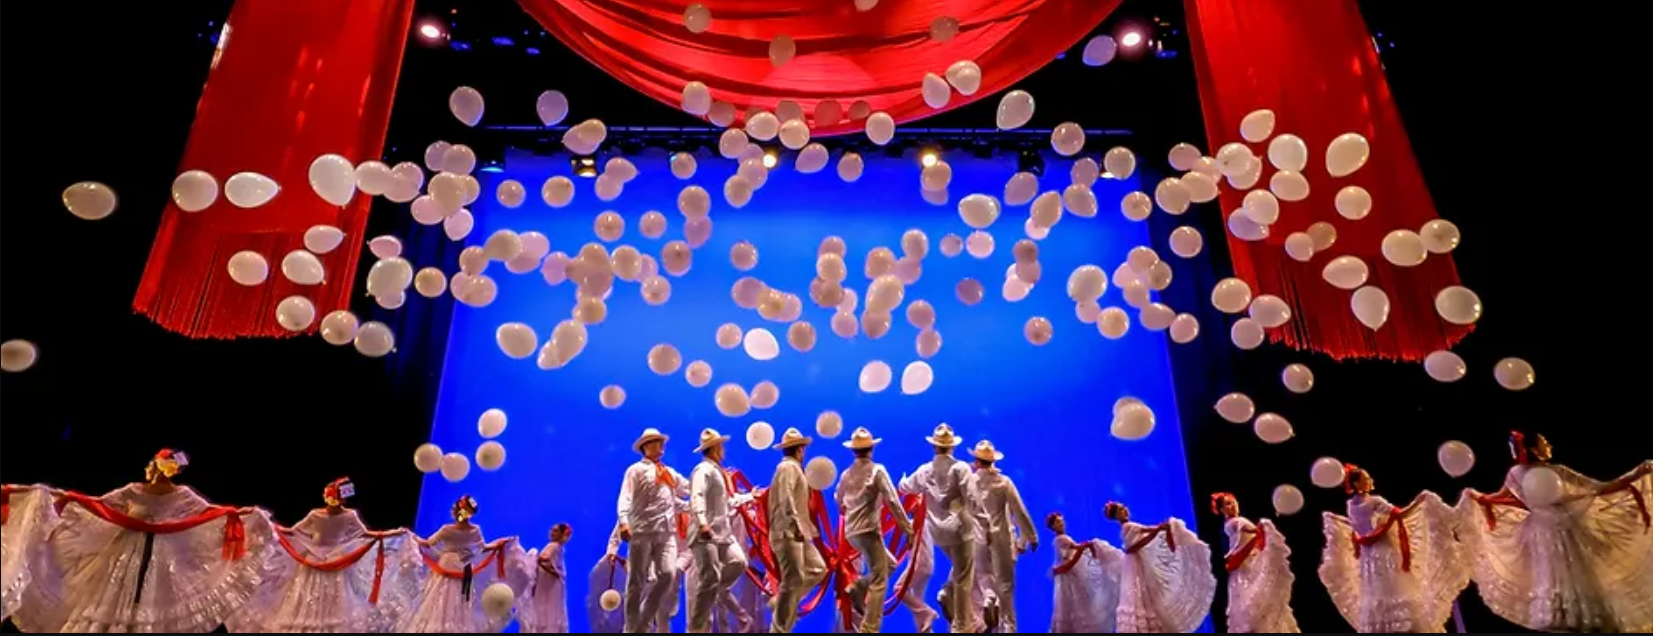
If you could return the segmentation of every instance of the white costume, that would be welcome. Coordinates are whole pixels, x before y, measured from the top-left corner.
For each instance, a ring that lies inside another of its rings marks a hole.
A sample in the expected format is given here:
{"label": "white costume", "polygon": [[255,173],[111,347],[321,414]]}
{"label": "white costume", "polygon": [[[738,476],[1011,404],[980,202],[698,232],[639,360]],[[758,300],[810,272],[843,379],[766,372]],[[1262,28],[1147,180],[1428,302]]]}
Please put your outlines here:
{"label": "white costume", "polygon": [[1300,633],[1291,605],[1294,580],[1289,561],[1291,553],[1283,536],[1270,520],[1254,523],[1239,516],[1226,520],[1224,527],[1229,547],[1225,565],[1229,576],[1227,616],[1229,633]]}
{"label": "white costume", "polygon": [[534,568],[531,581],[522,598],[518,602],[518,617],[522,633],[569,633],[567,598],[567,574],[565,565],[563,544],[552,541],[541,550],[528,553],[528,561]]}
{"label": "white costume", "polygon": [[406,532],[383,535],[370,533],[354,510],[343,510],[334,515],[325,509],[313,511],[290,530],[279,530],[281,549],[272,550],[263,571],[263,583],[246,605],[226,622],[227,630],[234,633],[359,633],[388,631],[403,611],[410,611],[418,591],[419,558]]}
{"label": "white costume", "polygon": [[588,625],[593,633],[621,633],[624,628],[624,612],[623,603],[613,611],[603,610],[600,603],[602,595],[607,591],[614,589],[623,599],[628,578],[626,560],[617,554],[621,545],[620,527],[617,522],[610,537],[607,551],[592,569],[588,581],[588,592],[585,603],[588,617]]}
{"label": "white costume", "polygon": [[[883,614],[883,603],[896,561],[883,541],[881,518],[886,506],[894,511],[893,517],[904,535],[913,535],[912,525],[901,505],[901,500],[886,468],[867,457],[859,457],[841,475],[835,494],[838,508],[844,516],[844,535],[860,556],[865,568],[865,605],[877,609],[865,612],[859,633],[880,633]],[[867,429],[859,428],[844,445],[852,449],[870,449],[882,440],[875,440]]]}
{"label": "white costume", "polygon": [[1163,530],[1126,521],[1122,526],[1122,539],[1126,554],[1121,573],[1119,606],[1117,618],[1117,633],[1191,633],[1201,625],[1209,613],[1217,585],[1212,570],[1210,549],[1178,519],[1168,519]]}
{"label": "white costume", "polygon": [[[691,590],[690,612],[687,631],[695,633],[710,633],[714,610],[721,606],[730,607],[738,614],[739,608],[732,593],[733,586],[745,574],[747,559],[733,529],[735,508],[751,500],[750,496],[735,494],[727,474],[719,463],[708,458],[704,460],[692,471],[690,505],[693,520],[697,525],[691,532],[690,544],[697,570]],[[720,444],[728,439],[711,432]],[[698,528],[705,528],[710,536],[703,536]]]}
{"label": "white costume", "polygon": [[480,527],[472,523],[456,523],[444,526],[427,540],[425,580],[416,606],[398,621],[395,631],[401,633],[498,633],[511,622],[509,616],[499,619],[489,618],[482,612],[482,595],[490,584],[505,583],[515,590],[524,589],[529,578],[525,553],[514,538],[500,540],[490,547]]}
{"label": "white costume", "polygon": [[[986,573],[989,584],[982,592],[996,598],[1000,613],[998,632],[1015,634],[1017,625],[1014,597],[1017,554],[1031,544],[1037,546],[1037,531],[1014,482],[995,467],[985,467],[975,471],[971,481],[971,496],[979,517],[978,523],[982,530],[977,536],[981,548],[977,553],[976,566],[978,573]],[[1004,457],[994,450],[991,443],[983,440],[973,452],[978,458],[996,462]]]}
{"label": "white costume", "polygon": [[[770,533],[770,546],[776,560],[778,591],[773,602],[772,633],[791,633],[796,625],[800,608],[799,604],[805,593],[816,585],[825,575],[825,562],[814,542],[818,536],[818,530],[809,512],[810,488],[799,460],[786,456],[778,465],[768,492],[768,513]],[[776,449],[784,449],[807,444],[811,441],[795,429],[788,429]]]}
{"label": "white costume", "polygon": [[5,486],[3,493],[4,500],[3,529],[0,533],[0,587],[0,621],[10,616],[18,609],[35,572],[50,572],[50,552],[44,543],[59,519],[50,489],[43,486],[21,487]]}
{"label": "white costume", "polygon": [[[734,586],[731,594],[737,604],[732,607],[725,605],[715,610],[717,630],[721,633],[767,633],[769,628],[770,612],[768,603],[770,597],[751,579],[750,575],[743,573]],[[737,508],[731,528],[737,546],[748,546],[750,541],[744,521]],[[746,622],[744,631],[741,630],[743,617]]]}
{"label": "white costume", "polygon": [[1319,574],[1332,599],[1347,621],[1360,633],[1442,633],[1451,614],[1453,602],[1468,584],[1469,572],[1453,530],[1459,525],[1456,513],[1431,492],[1424,492],[1404,511],[1398,510],[1383,498],[1375,496],[1354,496],[1347,503],[1348,518],[1326,513],[1324,517],[1325,546]]}
{"label": "white costume", "polygon": [[[642,459],[628,469],[624,476],[617,504],[618,520],[630,528],[629,570],[625,596],[626,633],[641,633],[649,630],[649,625],[664,607],[669,611],[667,603],[679,580],[675,524],[681,498],[689,495],[688,481],[674,470],[658,462]],[[665,442],[668,437],[648,428],[633,447],[639,449],[649,442]]]}
{"label": "white costume", "polygon": [[1115,617],[1118,606],[1121,569],[1125,556],[1121,551],[1104,541],[1095,539],[1083,544],[1075,542],[1069,535],[1063,534],[1055,538],[1054,608],[1050,630],[1054,633],[1114,633],[1116,624]]}
{"label": "white costume", "polygon": [[[1501,505],[1469,492],[1459,505],[1462,517],[1460,536],[1482,598],[1497,615],[1531,630],[1552,632],[1653,632],[1653,533],[1649,529],[1647,497],[1653,496],[1653,461],[1626,475],[1615,489],[1559,465],[1543,465],[1559,477],[1563,487],[1558,503],[1543,507]],[[1521,464],[1509,470],[1504,491],[1524,503],[1523,477],[1538,465]]]}
{"label": "white costume", "polygon": [[52,558],[50,573],[37,570],[14,619],[25,632],[145,632],[210,633],[245,603],[261,583],[261,569],[273,541],[273,526],[263,512],[214,506],[187,487],[177,487],[163,494],[151,494],[144,484],[134,484],[97,498],[73,495],[48,543]]}
{"label": "white costume", "polygon": [[[938,614],[927,602],[928,584],[934,573],[935,549],[932,526],[927,522],[924,532],[915,537],[915,543],[907,566],[896,580],[906,582],[906,591],[900,601],[912,615],[917,633],[930,633]],[[917,474],[902,477],[898,485],[898,490],[901,494],[922,496],[932,488],[926,469],[928,464],[919,471],[926,474],[921,483]],[[931,499],[927,497],[923,499],[927,506]]]}
{"label": "white costume", "polygon": [[[969,466],[948,454],[937,454],[930,463],[920,466],[910,478],[912,484],[923,490],[926,508],[926,522],[930,537],[950,560],[949,578],[938,595],[938,601],[947,608],[954,625],[949,625],[952,632],[981,632],[980,617],[972,608],[971,591],[975,585],[974,549],[979,530],[971,510],[968,485],[972,475]],[[926,439],[934,446],[949,450],[962,443],[946,424],[936,427],[934,435]]]}

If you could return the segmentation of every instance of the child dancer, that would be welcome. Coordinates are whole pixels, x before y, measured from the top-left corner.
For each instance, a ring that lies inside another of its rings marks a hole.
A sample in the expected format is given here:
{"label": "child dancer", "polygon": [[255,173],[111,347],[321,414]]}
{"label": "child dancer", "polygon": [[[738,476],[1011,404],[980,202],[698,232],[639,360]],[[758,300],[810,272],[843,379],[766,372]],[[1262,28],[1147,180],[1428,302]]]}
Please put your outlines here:
{"label": "child dancer", "polygon": [[1359,633],[1443,633],[1455,600],[1468,583],[1469,574],[1453,529],[1458,525],[1455,513],[1433,493],[1424,491],[1407,508],[1397,508],[1381,497],[1372,494],[1376,484],[1367,472],[1351,464],[1345,467],[1345,491],[1349,496],[1346,518],[1327,512],[1324,517],[1325,546],[1319,575],[1339,610]]}
{"label": "child dancer", "polygon": [[1210,549],[1178,519],[1172,518],[1156,526],[1145,526],[1132,522],[1128,508],[1119,503],[1109,503],[1106,508],[1106,517],[1121,524],[1126,557],[1122,568],[1120,601],[1117,617],[1117,632],[1122,633],[1190,633],[1197,629],[1209,613],[1217,583],[1211,571]]}
{"label": "child dancer", "polygon": [[1230,493],[1212,494],[1212,512],[1226,519],[1224,527],[1229,547],[1225,560],[1225,568],[1229,577],[1227,616],[1229,633],[1300,633],[1290,602],[1294,580],[1289,561],[1291,553],[1283,536],[1270,520],[1253,522],[1241,516],[1236,498]]}
{"label": "child dancer", "polygon": [[1116,628],[1115,616],[1119,599],[1120,569],[1126,555],[1106,542],[1096,538],[1081,545],[1068,535],[1064,517],[1060,512],[1047,515],[1046,527],[1055,534],[1056,562],[1052,571],[1055,581],[1054,610],[1050,629],[1052,633],[1114,633]]}

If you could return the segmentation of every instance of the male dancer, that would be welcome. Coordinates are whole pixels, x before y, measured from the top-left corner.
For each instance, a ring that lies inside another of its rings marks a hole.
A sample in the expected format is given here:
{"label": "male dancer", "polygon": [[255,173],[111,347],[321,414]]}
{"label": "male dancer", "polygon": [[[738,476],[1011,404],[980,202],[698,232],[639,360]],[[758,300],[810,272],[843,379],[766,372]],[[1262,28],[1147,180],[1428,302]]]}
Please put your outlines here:
{"label": "male dancer", "polygon": [[688,495],[688,482],[680,474],[663,464],[664,446],[670,437],[650,427],[634,442],[634,448],[643,458],[626,471],[619,496],[617,509],[621,538],[630,542],[625,603],[625,633],[646,633],[679,578],[674,533],[680,498]]}
{"label": "male dancer", "polygon": [[[948,424],[942,423],[926,441],[933,447],[935,455],[932,461],[917,468],[911,476],[903,481],[911,491],[922,493],[925,499],[928,535],[935,545],[940,547],[950,561],[949,578],[937,597],[953,633],[981,632],[980,617],[971,608],[971,591],[974,581],[974,540],[978,531],[969,510],[971,506],[967,491],[971,475],[969,466],[953,457],[953,450],[962,443]],[[911,587],[921,593],[924,589],[916,579]],[[929,627],[921,621],[920,628]],[[915,605],[908,599],[908,607]]]}
{"label": "male dancer", "polygon": [[988,607],[997,607],[998,625],[1000,633],[1016,633],[1016,616],[1014,599],[1015,581],[1015,565],[1019,552],[1038,549],[1038,536],[1032,520],[1012,480],[997,469],[994,465],[1004,457],[989,440],[981,440],[973,450],[975,473],[972,478],[971,494],[979,512],[982,531],[977,537],[983,549],[977,553],[978,570],[984,570],[986,586],[982,593],[989,599]]}
{"label": "male dancer", "polygon": [[779,588],[774,600],[771,633],[791,633],[797,622],[801,597],[824,577],[826,567],[820,552],[813,544],[819,533],[808,511],[810,492],[802,465],[805,450],[813,439],[804,436],[795,428],[789,428],[774,448],[783,452],[784,456],[777,468],[769,488],[768,512],[771,548],[779,571]]}
{"label": "male dancer", "polygon": [[[732,525],[734,509],[750,500],[750,495],[740,495],[733,492],[722,462],[724,458],[725,443],[732,438],[709,428],[703,431],[696,451],[703,455],[703,460],[692,472],[690,506],[696,527],[690,542],[697,574],[689,592],[692,599],[689,603],[688,631],[692,633],[711,633],[713,610],[720,605],[740,610],[730,590],[747,569],[747,559],[736,540]],[[741,623],[749,622],[749,617],[742,617]]]}
{"label": "male dancer", "polygon": [[844,446],[854,452],[856,459],[842,474],[836,492],[837,507],[844,516],[844,534],[851,545],[860,553],[867,572],[866,602],[869,607],[878,607],[880,611],[867,611],[859,629],[860,633],[877,633],[881,632],[882,606],[891,572],[894,568],[894,559],[884,544],[880,523],[882,510],[887,505],[894,509],[896,523],[904,534],[912,535],[912,523],[901,506],[900,498],[885,467],[872,461],[873,448],[883,440],[874,438],[868,429],[863,427],[855,430]]}

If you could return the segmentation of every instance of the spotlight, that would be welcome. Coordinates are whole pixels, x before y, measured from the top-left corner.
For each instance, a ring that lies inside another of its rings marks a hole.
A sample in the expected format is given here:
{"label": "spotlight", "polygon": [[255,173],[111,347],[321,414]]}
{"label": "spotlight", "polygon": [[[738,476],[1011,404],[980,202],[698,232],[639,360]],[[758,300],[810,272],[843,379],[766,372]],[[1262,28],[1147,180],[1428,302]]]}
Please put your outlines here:
{"label": "spotlight", "polygon": [[920,150],[920,157],[921,165],[926,168],[936,165],[940,160],[940,150],[933,146],[927,146]]}
{"label": "spotlight", "polygon": [[1045,167],[1045,163],[1042,157],[1037,151],[1031,150],[1023,150],[1018,153],[1017,162],[1019,171],[1031,173],[1037,177],[1042,177]]}
{"label": "spotlight", "polygon": [[427,40],[438,40],[444,38],[444,31],[438,24],[432,21],[428,21],[419,26],[419,34]]}
{"label": "spotlight", "polygon": [[591,156],[577,156],[571,159],[572,168],[575,175],[584,178],[595,178],[598,174],[598,170],[595,158]]}
{"label": "spotlight", "polygon": [[772,169],[778,165],[779,155],[779,151],[773,148],[769,148],[764,151],[762,163],[765,168]]}
{"label": "spotlight", "polygon": [[1141,45],[1144,41],[1144,36],[1140,31],[1134,30],[1129,30],[1122,35],[1119,39],[1120,45],[1126,48],[1134,48]]}

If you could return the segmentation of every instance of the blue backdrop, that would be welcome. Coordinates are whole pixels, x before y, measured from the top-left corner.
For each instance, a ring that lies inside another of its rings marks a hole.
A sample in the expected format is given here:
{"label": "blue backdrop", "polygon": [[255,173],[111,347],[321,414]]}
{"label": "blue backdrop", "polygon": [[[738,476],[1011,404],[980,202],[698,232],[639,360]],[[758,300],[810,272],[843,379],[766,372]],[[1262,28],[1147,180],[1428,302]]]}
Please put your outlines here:
{"label": "blue backdrop", "polygon": [[[665,460],[686,474],[698,459],[691,452],[700,429],[712,426],[734,437],[727,462],[765,484],[779,457],[775,452],[751,450],[742,441],[746,427],[757,420],[813,433],[816,416],[825,409],[842,413],[846,431],[837,441],[818,440],[811,453],[847,466],[851,455],[837,443],[860,425],[886,440],[876,455],[898,477],[929,459],[924,437],[937,423],[948,422],[970,443],[989,437],[1007,457],[1001,467],[1016,480],[1041,530],[1042,549],[1021,561],[1017,601],[1022,632],[1046,631],[1052,604],[1050,537],[1041,524],[1045,513],[1063,511],[1075,538],[1103,537],[1117,544],[1117,527],[1101,517],[1106,500],[1126,501],[1145,522],[1173,515],[1194,522],[1166,337],[1135,325],[1124,339],[1109,342],[1078,318],[1064,288],[1069,271],[1089,262],[1111,272],[1132,246],[1148,243],[1148,227],[1123,218],[1116,204],[1137,180],[1101,180],[1094,186],[1103,211],[1091,220],[1067,215],[1040,246],[1044,277],[1023,302],[1009,303],[999,294],[1014,242],[1022,237],[1026,206],[1006,209],[991,230],[999,246],[989,259],[941,256],[938,245],[946,233],[968,234],[955,201],[972,191],[1002,196],[1005,180],[1017,170],[1014,158],[978,159],[960,151],[945,157],[953,168],[952,203],[937,208],[921,199],[917,160],[868,155],[866,173],[855,185],[840,182],[831,166],[816,175],[798,174],[785,159],[746,208],[735,210],[722,201],[722,183],[734,170],[734,162],[702,154],[698,173],[686,183],[671,176],[662,151],[635,158],[641,173],[613,203],[596,200],[590,179],[575,178],[579,192],[570,207],[551,209],[536,195],[545,178],[571,172],[567,157],[511,156],[502,172],[481,174],[484,194],[472,209],[478,222],[466,243],[479,245],[496,229],[543,232],[556,250],[572,254],[592,240],[595,215],[615,209],[627,220],[625,243],[657,256],[665,241],[683,237],[675,195],[689,182],[712,192],[714,232],[686,276],[674,279],[671,301],[656,308],[643,303],[636,285],[617,281],[606,321],[591,327],[589,347],[565,369],[541,372],[532,360],[510,360],[495,343],[495,329],[504,322],[526,322],[544,339],[573,308],[574,286],[547,287],[538,272],[512,276],[497,262],[487,271],[499,284],[498,300],[483,309],[455,305],[431,440],[446,450],[472,454],[480,442],[477,418],[490,407],[508,413],[507,463],[498,473],[475,470],[460,484],[429,475],[422,492],[417,530],[427,534],[448,520],[450,505],[460,494],[473,494],[482,504],[478,521],[491,537],[519,535],[529,547],[542,545],[551,524],[566,520],[577,529],[568,553],[572,628],[585,632],[585,575],[601,555],[613,524],[620,475],[636,458],[630,445],[643,427],[657,427],[674,437]],[[880,340],[838,338],[827,327],[831,314],[807,299],[817,245],[828,234],[848,242],[849,283],[866,295],[862,264],[869,249],[886,245],[900,254],[899,239],[908,228],[921,228],[932,240],[922,279],[907,288],[906,300],[926,299],[936,306],[944,347],[930,362],[936,377],[933,387],[918,396],[901,395],[898,376],[915,355],[915,331],[897,309],[894,329]],[[804,298],[804,318],[817,326],[819,344],[802,355],[785,345],[785,329],[733,304],[729,288],[743,274],[729,264],[729,249],[742,239],[758,246],[761,261],[751,275]],[[780,386],[779,404],[740,418],[722,417],[714,406],[713,391],[727,381],[749,387],[765,379]],[[764,363],[715,345],[714,332],[726,322],[771,329],[782,342],[782,355]],[[663,378],[647,369],[646,352],[657,343],[672,343],[688,361],[705,360],[715,369],[711,385],[696,390],[678,373]],[[1125,395],[1143,400],[1157,414],[1157,429],[1145,440],[1128,444],[1109,437],[1113,403]],[[856,388],[859,371],[871,359],[889,362],[897,379],[885,393],[865,395]],[[523,182],[530,202],[513,211],[494,201],[494,187],[508,177]],[[954,286],[963,277],[977,278],[988,288],[988,300],[970,308],[955,299]],[[1056,338],[1038,348],[1023,339],[1023,325],[1033,315],[1051,319]],[[647,210],[661,210],[671,223],[665,238],[645,240],[635,226]],[[1068,162],[1051,156],[1041,188],[1060,190],[1070,182]],[[602,408],[597,395],[608,384],[624,386],[629,398],[618,411]],[[830,619],[825,610],[803,620],[798,631],[830,631]],[[887,621],[887,631],[912,630],[911,617],[902,609]],[[932,600],[947,567],[939,552],[937,578],[928,593]],[[1111,284],[1102,305],[1125,305]]]}

